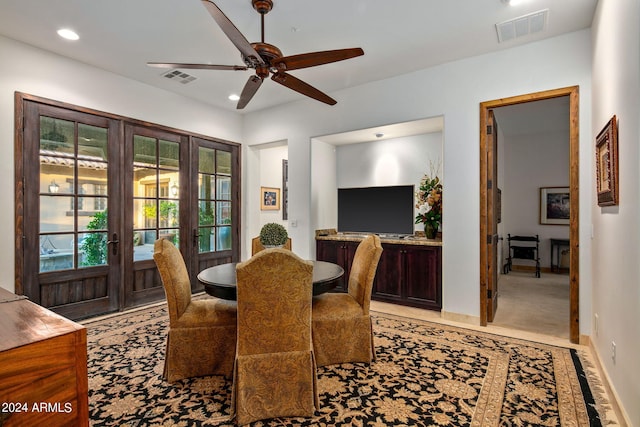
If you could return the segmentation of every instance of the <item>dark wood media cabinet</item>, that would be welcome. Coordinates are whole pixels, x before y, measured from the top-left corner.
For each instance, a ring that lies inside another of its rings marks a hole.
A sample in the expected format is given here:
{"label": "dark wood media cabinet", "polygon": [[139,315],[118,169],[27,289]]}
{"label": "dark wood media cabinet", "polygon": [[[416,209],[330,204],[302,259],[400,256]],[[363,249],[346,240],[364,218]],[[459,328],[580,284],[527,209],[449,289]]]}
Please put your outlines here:
{"label": "dark wood media cabinet", "polygon": [[[373,300],[440,311],[442,307],[442,267],[441,240],[434,240],[421,237],[414,237],[402,239],[381,237],[381,241],[383,249],[372,291]],[[336,291],[346,292],[351,265],[357,246],[365,236],[360,234],[338,233],[332,230],[319,230],[316,234],[316,256],[318,260],[336,263],[344,268],[345,273],[344,277],[337,286]]]}

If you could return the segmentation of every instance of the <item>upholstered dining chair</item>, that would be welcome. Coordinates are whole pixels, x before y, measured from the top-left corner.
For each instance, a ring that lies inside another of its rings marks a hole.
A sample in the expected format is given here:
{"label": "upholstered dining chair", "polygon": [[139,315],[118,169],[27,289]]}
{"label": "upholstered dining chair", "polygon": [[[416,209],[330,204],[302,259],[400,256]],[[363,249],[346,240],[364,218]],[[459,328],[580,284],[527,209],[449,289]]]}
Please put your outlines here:
{"label": "upholstered dining chair", "polygon": [[371,294],[378,263],[382,252],[382,248],[379,237],[375,235],[368,235],[357,247],[352,264],[348,280],[348,293],[329,293],[320,295],[313,298],[312,315],[312,329],[314,350],[317,366],[321,366],[351,362],[360,362],[369,363],[375,360],[375,353],[371,318],[369,313]]}
{"label": "upholstered dining chair", "polygon": [[214,298],[191,300],[191,283],[184,260],[180,252],[169,240],[159,239],[155,242],[153,257],[159,270],[166,296],[169,314],[169,329],[167,338],[163,377],[170,382],[190,377],[209,375],[223,375],[230,378],[233,372],[236,342],[237,307],[235,302]]}
{"label": "upholstered dining chair", "polygon": [[[260,240],[260,237],[256,237],[252,239],[252,256],[265,249]],[[292,246],[292,243],[291,238],[287,238],[287,240],[283,246],[283,249],[286,249],[291,250]]]}
{"label": "upholstered dining chair", "polygon": [[245,262],[238,264],[236,269],[237,283],[238,329],[237,349],[234,371],[232,402],[237,424],[242,425],[261,419],[296,416],[312,416],[319,405],[316,370],[311,337],[311,311],[313,262],[303,260],[289,250],[273,248],[263,250]]}

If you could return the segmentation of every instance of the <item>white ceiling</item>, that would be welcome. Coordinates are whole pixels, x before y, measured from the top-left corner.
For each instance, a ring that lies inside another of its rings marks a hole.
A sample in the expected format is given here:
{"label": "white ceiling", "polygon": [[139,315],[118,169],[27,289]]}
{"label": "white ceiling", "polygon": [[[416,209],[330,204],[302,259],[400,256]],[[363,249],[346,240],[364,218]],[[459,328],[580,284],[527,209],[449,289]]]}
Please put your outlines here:
{"label": "white ceiling", "polygon": [[392,124],[365,129],[317,137],[313,139],[319,141],[333,145],[341,145],[390,139],[443,131],[443,117],[436,117],[419,120]]}
{"label": "white ceiling", "polygon": [[[441,63],[499,50],[590,27],[598,0],[529,0],[518,6],[510,6],[502,0],[274,0],[274,8],[265,18],[265,41],[279,47],[285,56],[321,50],[363,47],[365,56],[290,73],[341,101],[339,90],[433,66]],[[161,77],[164,70],[148,67],[145,62],[190,62],[235,65],[243,65],[239,54],[198,0],[0,0],[0,34],[13,39],[161,88],[222,108],[235,110],[235,103],[227,99],[228,94],[240,92],[252,71],[218,71],[184,70],[198,79],[186,85]],[[546,31],[499,44],[495,24],[543,9],[549,9]],[[250,42],[260,40],[260,17],[248,0],[214,0]],[[244,111],[249,112],[307,98],[271,81],[266,81]],[[56,30],[62,27],[73,28],[80,36],[80,41],[70,42],[57,37]]]}
{"label": "white ceiling", "polygon": [[518,104],[496,108],[494,112],[497,124],[499,128],[506,137],[510,137],[528,134],[555,132],[569,132],[570,125],[569,96],[548,99]]}

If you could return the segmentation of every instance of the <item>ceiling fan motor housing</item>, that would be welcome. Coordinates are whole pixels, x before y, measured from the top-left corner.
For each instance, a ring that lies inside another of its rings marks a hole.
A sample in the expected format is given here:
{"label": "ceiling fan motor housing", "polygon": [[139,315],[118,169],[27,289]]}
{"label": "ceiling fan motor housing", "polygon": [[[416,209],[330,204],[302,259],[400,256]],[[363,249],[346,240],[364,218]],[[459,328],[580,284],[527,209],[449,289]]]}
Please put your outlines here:
{"label": "ceiling fan motor housing", "polygon": [[250,68],[255,68],[260,76],[261,69],[267,70],[265,75],[261,75],[263,78],[268,76],[268,72],[271,67],[272,61],[282,57],[282,52],[276,46],[266,43],[257,42],[255,43],[251,43],[251,45],[263,60],[265,64],[256,63],[253,57],[247,57],[242,54],[242,58],[245,64]]}

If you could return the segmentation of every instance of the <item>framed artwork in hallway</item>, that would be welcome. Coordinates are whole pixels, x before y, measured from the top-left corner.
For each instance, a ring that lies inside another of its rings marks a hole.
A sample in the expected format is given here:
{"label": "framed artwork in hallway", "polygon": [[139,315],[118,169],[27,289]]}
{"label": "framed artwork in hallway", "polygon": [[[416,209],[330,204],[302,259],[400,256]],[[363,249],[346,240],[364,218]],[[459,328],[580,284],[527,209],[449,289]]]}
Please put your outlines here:
{"label": "framed artwork in hallway", "polygon": [[542,187],[540,190],[540,224],[551,225],[569,225],[570,217],[570,194],[569,187]]}
{"label": "framed artwork in hallway", "polygon": [[597,197],[599,206],[605,206],[618,205],[618,179],[619,175],[618,168],[618,128],[615,114],[596,137],[596,165]]}

